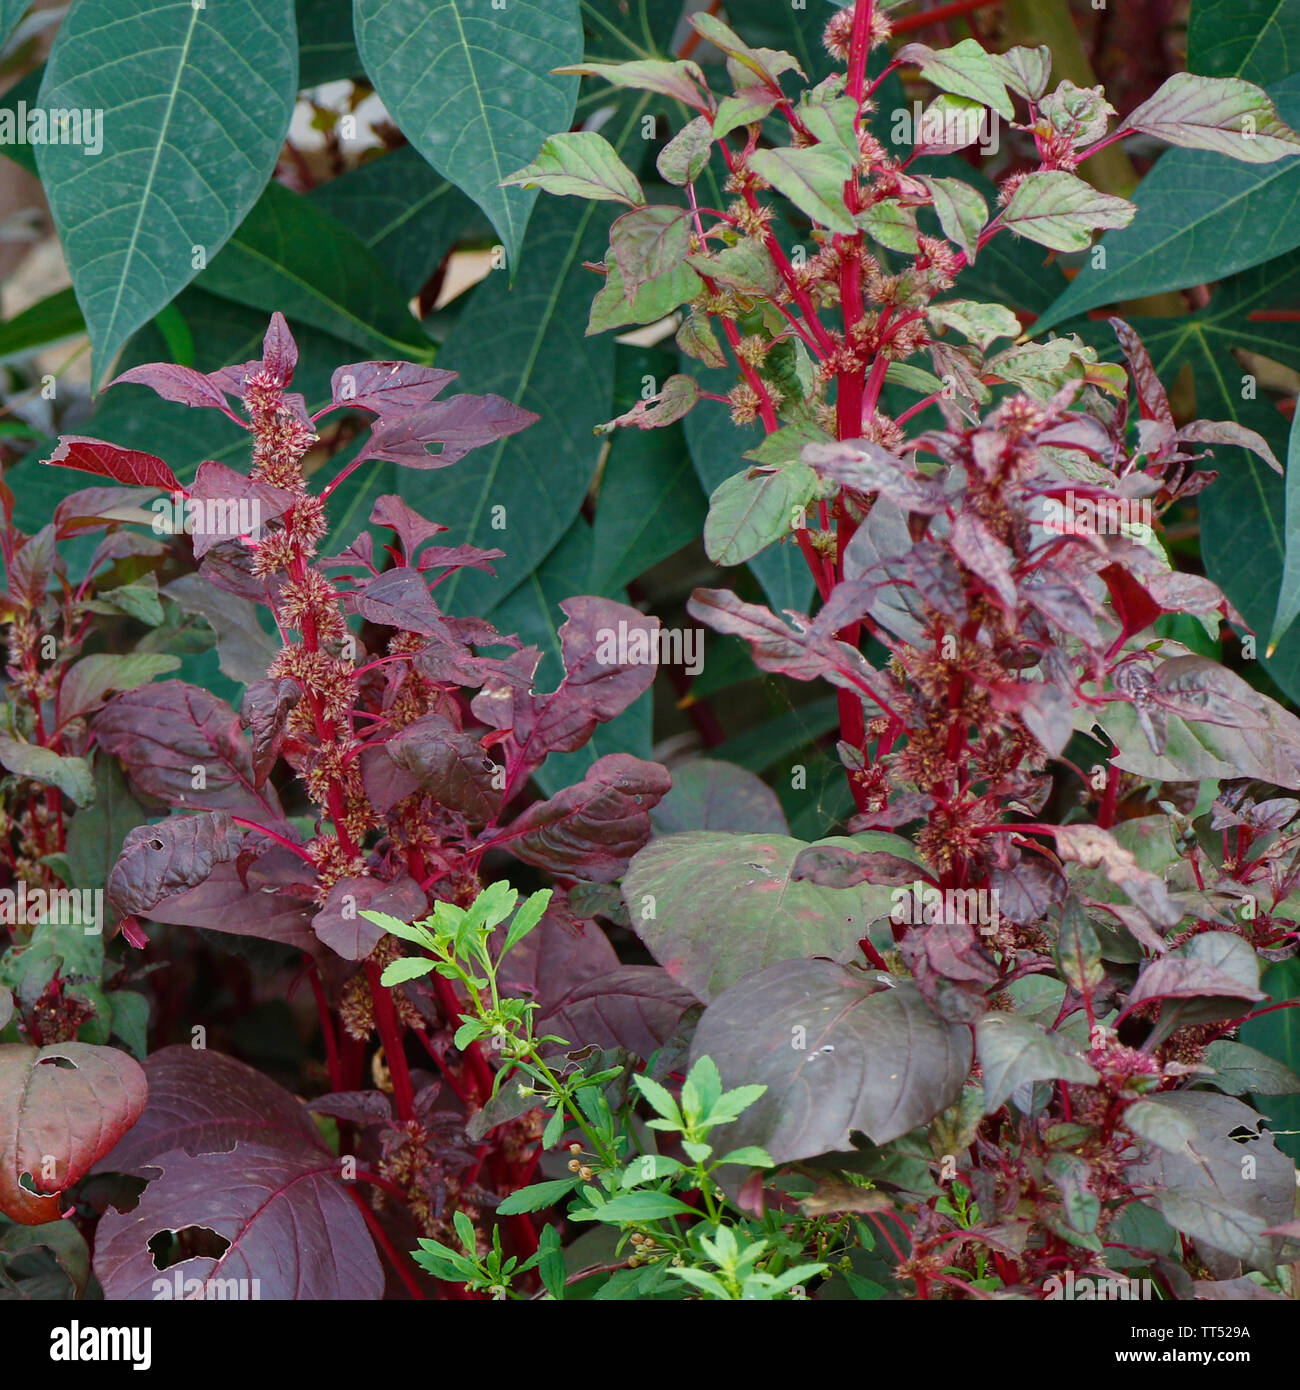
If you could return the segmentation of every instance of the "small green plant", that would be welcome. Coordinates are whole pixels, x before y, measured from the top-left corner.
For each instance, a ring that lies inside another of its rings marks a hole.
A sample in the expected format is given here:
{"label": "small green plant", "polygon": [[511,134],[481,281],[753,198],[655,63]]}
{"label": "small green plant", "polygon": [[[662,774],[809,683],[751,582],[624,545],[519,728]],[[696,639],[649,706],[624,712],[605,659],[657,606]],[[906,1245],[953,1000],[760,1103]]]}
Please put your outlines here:
{"label": "small green plant", "polygon": [[[541,1140],[544,1149],[554,1148],[570,1133],[583,1135],[570,1143],[569,1177],[536,1183],[514,1192],[496,1209],[502,1217],[540,1211],[572,1196],[569,1221],[600,1223],[618,1229],[616,1256],[626,1255],[625,1266],[610,1265],[596,1297],[701,1297],[725,1300],[764,1300],[803,1296],[804,1284],[827,1272],[826,1262],[800,1258],[818,1222],[801,1221],[788,1233],[776,1213],[757,1220],[744,1217],[719,1176],[719,1169],[772,1169],[773,1161],[764,1149],[748,1145],[719,1153],[712,1132],[738,1119],[767,1089],[760,1084],[725,1090],[716,1066],[708,1056],[695,1061],[676,1095],[662,1082],[589,1049],[566,1054],[567,1039],[534,1033],[535,1001],[502,996],[498,982],[504,957],[540,923],[552,896],[546,889],[519,902],[518,891],[499,880],[480,893],[467,908],[439,900],[428,918],[409,925],[388,914],[366,910],[365,919],[429,954],[391,961],[381,980],[390,988],[435,972],[463,989],[467,1004],[454,1040],[458,1049],[483,1041],[500,1057],[492,1102],[511,1102],[505,1087],[513,1078],[517,1101],[552,1111]],[[521,1276],[537,1268],[548,1295],[563,1299],[566,1283],[558,1233],[548,1226],[537,1252],[525,1260],[504,1256],[495,1227],[492,1248],[481,1249],[471,1222],[459,1215],[455,1225],[463,1250],[424,1237],[413,1257],[429,1274],[502,1299],[525,1297],[514,1286]],[[639,1099],[655,1114],[642,1125],[634,1113]],[[663,1135],[665,1151],[660,1151],[650,1131]]]}

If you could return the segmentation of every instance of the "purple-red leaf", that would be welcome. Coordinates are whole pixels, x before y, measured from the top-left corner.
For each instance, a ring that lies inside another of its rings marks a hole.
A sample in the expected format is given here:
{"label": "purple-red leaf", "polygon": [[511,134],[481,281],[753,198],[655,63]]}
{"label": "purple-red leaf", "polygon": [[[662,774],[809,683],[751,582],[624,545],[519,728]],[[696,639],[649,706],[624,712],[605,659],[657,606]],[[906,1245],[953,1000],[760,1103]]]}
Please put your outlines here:
{"label": "purple-red leaf", "polygon": [[18,1044],[0,1044],[0,1212],[21,1225],[40,1225],[60,1218],[64,1204],[58,1196],[78,1180],[132,1127],[146,1105],[147,1087],[144,1070],[130,1056],[116,1049],[71,1041],[39,1048]]}
{"label": "purple-red leaf", "polygon": [[208,407],[217,409],[243,428],[250,428],[249,423],[238,416],[229,406],[222,386],[210,376],[191,368],[171,363],[159,362],[137,366],[123,373],[109,383],[109,387],[129,383],[147,386],[163,399],[195,407]]}
{"label": "purple-red leaf", "polygon": [[273,787],[257,788],[249,746],[242,736],[239,719],[233,710],[210,692],[178,680],[167,680],[118,695],[95,717],[94,728],[101,748],[120,759],[136,787],[175,808],[191,810],[226,810],[254,818],[283,819],[278,799]]}
{"label": "purple-red leaf", "polygon": [[[539,416],[497,396],[458,395],[417,409],[379,416],[359,459],[382,458],[415,469],[439,469],[455,463],[471,450],[512,435],[535,423]],[[430,453],[429,445],[439,445],[437,453]]]}
{"label": "purple-red leaf", "polygon": [[671,778],[663,766],[624,754],[610,754],[598,759],[588,771],[583,781],[528,809],[497,838],[510,842],[512,852],[525,862],[558,873],[594,882],[610,882],[626,870],[628,859],[646,844],[652,831],[649,813],[671,786]]}
{"label": "purple-red leaf", "polygon": [[421,545],[433,536],[447,530],[445,526],[429,521],[414,510],[398,495],[388,494],[377,499],[369,518],[370,522],[396,532],[408,562]]}
{"label": "purple-red leaf", "polygon": [[331,376],[332,399],[335,406],[352,406],[376,413],[396,414],[400,410],[412,410],[428,404],[459,374],[455,371],[421,366],[407,362],[369,361],[350,364],[337,368]]}
{"label": "purple-red leaf", "polygon": [[129,449],[87,437],[61,436],[57,449],[45,462],[49,465],[76,469],[111,478],[120,483],[163,489],[170,492],[183,490],[181,484],[167,464],[155,456],[141,451]]}
{"label": "purple-red leaf", "polygon": [[448,637],[448,630],[440,611],[430,595],[426,584],[417,571],[408,567],[399,567],[364,580],[349,598],[351,606],[363,617],[377,624],[430,637]]}
{"label": "purple-red leaf", "polygon": [[659,966],[619,966],[608,973],[579,983],[539,1019],[539,1031],[557,1034],[572,1043],[610,1048],[621,1047],[645,1059],[675,1035],[684,1013],[698,1002]]}
{"label": "purple-red leaf", "polygon": [[353,877],[340,880],[333,885],[323,906],[312,920],[312,927],[321,941],[346,960],[364,960],[385,935],[385,931],[360,915],[362,911],[382,912],[405,922],[426,915],[428,907],[426,896],[412,878],[404,874],[388,884],[374,877]]}
{"label": "purple-red leaf", "polygon": [[263,342],[262,368],[282,387],[287,386],[292,379],[298,359],[297,345],[282,314],[277,311],[272,314]]}
{"label": "purple-red leaf", "polygon": [[481,824],[491,820],[499,810],[504,782],[494,786],[494,777],[500,765],[487,753],[477,738],[458,729],[447,719],[437,714],[428,714],[408,724],[382,746],[393,764],[413,778],[416,787],[443,805]]}
{"label": "purple-red leaf", "polygon": [[173,817],[156,825],[139,826],[129,831],[108,880],[107,890],[110,901],[120,915],[148,914],[159,901],[205,882],[217,864],[233,860],[241,848],[241,837],[231,824],[229,812],[219,811],[208,814]]}

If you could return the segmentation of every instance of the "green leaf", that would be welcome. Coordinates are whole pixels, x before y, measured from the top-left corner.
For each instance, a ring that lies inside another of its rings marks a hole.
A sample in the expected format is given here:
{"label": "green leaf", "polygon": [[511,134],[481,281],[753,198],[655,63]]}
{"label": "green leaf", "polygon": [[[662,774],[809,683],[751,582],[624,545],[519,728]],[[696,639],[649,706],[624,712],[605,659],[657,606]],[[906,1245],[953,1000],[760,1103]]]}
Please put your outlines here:
{"label": "green leaf", "polygon": [[[1241,1041],[1294,1072],[1300,1071],[1300,1007],[1287,1007],[1243,1023],[1238,1034]],[[1279,1148],[1293,1159],[1300,1162],[1300,1097],[1280,1094],[1255,1103],[1270,1127],[1275,1131]],[[1262,985],[1274,1004],[1300,998],[1300,958],[1273,965],[1263,976]]]}
{"label": "green leaf", "polygon": [[656,169],[666,181],[677,186],[683,186],[694,181],[703,171],[709,160],[715,135],[717,117],[712,128],[706,116],[697,116],[690,120],[661,150],[656,161]]}
{"label": "green leaf", "polygon": [[875,204],[855,217],[855,223],[863,228],[871,238],[888,248],[910,254],[917,250],[918,229],[915,209],[904,207],[896,200],[887,200]]}
{"label": "green leaf", "polygon": [[1128,1106],[1123,1113],[1123,1123],[1133,1134],[1172,1153],[1190,1153],[1198,1132],[1196,1126],[1187,1116],[1163,1103],[1158,1096],[1149,1100],[1140,1100]]}
{"label": "green leaf", "polygon": [[933,198],[935,211],[945,236],[967,254],[968,263],[973,264],[977,260],[979,235],[988,221],[988,207],[980,193],[960,179],[921,177],[919,181],[927,188]]}
{"label": "green leaf", "polygon": [[637,180],[604,137],[592,130],[555,134],[544,142],[536,160],[502,181],[505,187],[538,188],[553,195],[572,195],[590,199],[622,202],[633,208],[644,205],[645,197]]}
{"label": "green leaf", "polygon": [[303,322],[367,350],[429,360],[432,346],[410,313],[406,294],[392,279],[387,269],[356,233],[343,226],[311,200],[273,181],[223,250],[200,277],[199,286],[206,291],[263,310],[267,304],[276,306],[294,326]]}
{"label": "green leaf", "polygon": [[712,138],[721,139],[739,127],[759,124],[773,110],[779,99],[771,89],[762,85],[743,86],[736,94],[726,96],[719,102],[712,129]]}
{"label": "green leaf", "polygon": [[0,325],[0,366],[23,361],[38,353],[86,333],[85,322],[72,287],[55,292]]}
{"label": "green leaf", "polygon": [[14,30],[30,5],[31,0],[0,0],[0,45],[6,44]]}
{"label": "green leaf", "polygon": [[664,1086],[650,1077],[638,1074],[632,1077],[632,1082],[642,1096],[661,1118],[680,1128],[683,1122],[681,1112],[676,1101]]}
{"label": "green leaf", "polygon": [[715,564],[731,566],[745,562],[781,538],[790,534],[795,523],[795,515],[816,497],[820,484],[817,474],[805,464],[796,462],[774,469],[747,469],[726,480],[711,496],[703,536],[706,553]]}
{"label": "green leaf", "polygon": [[996,339],[1005,337],[1015,339],[1021,335],[1021,325],[1014,313],[999,304],[985,304],[967,300],[956,300],[932,305],[928,311],[929,322],[939,326],[954,329],[986,351]]}
{"label": "green leaf", "polygon": [[[1133,229],[1104,237],[1104,270],[1087,263],[1065,292],[1040,316],[1036,334],[1097,306],[1219,280],[1280,255],[1300,245],[1300,165],[1290,159],[1267,165],[1245,165],[1210,151],[1174,149],[1163,155],[1132,196],[1139,212]],[[1300,119],[1300,76],[1297,72],[1270,87],[1269,93],[1288,126]]]}
{"label": "green leaf", "polygon": [[438,588],[439,605],[451,611],[485,613],[535,570],[577,517],[603,446],[594,428],[610,417],[614,341],[578,338],[574,325],[583,321],[592,281],[582,262],[598,257],[605,243],[606,222],[598,204],[547,200],[534,217],[521,278],[512,290],[505,274],[497,270],[479,285],[442,347],[439,360],[459,371],[458,389],[479,394],[496,393],[540,415],[539,424],[497,444],[476,450],[453,468],[430,472],[403,470],[395,491],[419,511],[450,527],[443,542],[506,550],[506,556],[494,563],[498,577],[460,570]]}
{"label": "green leaf", "polygon": [[1026,1020],[1006,1013],[990,1012],[980,1018],[975,1026],[977,1053],[983,1071],[986,1113],[991,1114],[1001,1107],[1015,1090],[1027,1082],[1058,1079],[1093,1086],[1099,1081],[1096,1071],[1058,1034]]}
{"label": "green leaf", "polygon": [[295,0],[299,41],[299,87],[308,89],[334,81],[359,77],[362,73],[362,66],[354,42],[350,6],[337,0]]}
{"label": "green leaf", "polygon": [[1268,643],[1268,655],[1272,655],[1300,612],[1300,417],[1294,418],[1290,430],[1285,475],[1285,548],[1280,586],[1278,590],[1277,605]]}
{"label": "green leaf", "polygon": [[690,232],[687,208],[657,205],[637,208],[618,217],[611,228],[610,248],[617,263],[625,299],[632,304],[641,285],[668,275],[682,264],[689,250]]}
{"label": "green leaf", "polygon": [[1300,137],[1279,116],[1273,102],[1261,88],[1237,78],[1212,78],[1177,72],[1125,119],[1120,129],[1140,131],[1180,147],[1213,151],[1245,163],[1269,163],[1300,153]]}
{"label": "green leaf", "polygon": [[1067,252],[1087,249],[1091,245],[1093,231],[1103,228],[1123,228],[1132,220],[1137,210],[1128,200],[1101,193],[1071,173],[1056,171],[1030,173],[1016,189],[1002,216],[1002,223],[1015,233],[1055,250]]}
{"label": "green leaf", "polygon": [[689,61],[667,61],[658,58],[618,63],[579,63],[566,68],[565,72],[598,77],[618,88],[629,88],[667,96],[701,111],[705,104],[700,88],[706,85],[702,71],[696,63]]}
{"label": "green leaf", "polygon": [[1212,1042],[1206,1050],[1204,1061],[1215,1070],[1214,1084],[1230,1094],[1257,1094],[1269,1096],[1300,1096],[1300,1077],[1281,1061],[1254,1048],[1233,1041],[1220,1039]]}
{"label": "green leaf", "polygon": [[725,1153],[718,1161],[719,1165],[733,1165],[757,1168],[769,1168],[775,1166],[773,1159],[765,1149],[754,1145],[748,1145]]}
{"label": "green leaf", "polygon": [[624,1189],[633,1188],[643,1183],[674,1176],[683,1170],[684,1165],[680,1161],[661,1154],[647,1154],[639,1158],[633,1159],[626,1168],[620,1180],[620,1187]]}
{"label": "green leaf", "polygon": [[552,896],[552,890],[544,889],[530,895],[519,907],[510,923],[505,944],[502,949],[503,955],[533,930],[541,920],[547,909]]}
{"label": "green leaf", "polygon": [[576,1178],[546,1181],[515,1190],[495,1208],[499,1215],[517,1215],[540,1211],[554,1206],[577,1187],[581,1185],[581,1179]]}
{"label": "green leaf", "polygon": [[995,69],[1009,90],[1029,100],[1037,101],[1045,92],[1051,76],[1053,57],[1050,47],[1045,44],[1034,47],[1018,46],[999,54],[989,55]]}
{"label": "green leaf", "polygon": [[[697,477],[710,495],[733,474],[745,450],[756,446],[765,438],[761,425],[756,423],[737,429],[724,406],[706,401],[683,420],[683,426]],[[814,585],[802,556],[794,544],[786,544],[757,553],[748,563],[774,610],[793,609],[807,612]],[[681,369],[695,376],[705,391],[723,394],[736,384],[737,374],[734,369],[708,369],[684,356]]]}
{"label": "green leaf", "polygon": [[296,30],[291,0],[233,0],[197,7],[188,0],[80,0],[58,29],[41,88],[40,107],[102,112],[102,153],[87,157],[94,144],[40,144],[36,160],[93,346],[96,382],[103,382],[124,342],[193,279],[204,257],[213,259],[267,183],[287,133],[297,87]]}
{"label": "green leaf", "polygon": [[547,137],[570,126],[579,83],[552,70],[580,60],[583,44],[578,0],[549,0],[543,5],[517,0],[498,10],[475,0],[354,0],[354,26],[359,54],[378,94],[400,129],[433,167],[479,205],[497,230],[514,276],[537,191],[500,187],[505,178],[535,157]]}
{"label": "green leaf", "polygon": [[385,931],[402,939],[432,949],[436,943],[434,937],[425,927],[407,923],[389,914],[368,909],[364,909],[360,915]]}
{"label": "green leaf", "polygon": [[800,149],[782,148],[756,151],[749,159],[748,168],[771,185],[814,221],[836,232],[851,236],[857,229],[853,216],[843,204],[843,186],[852,171],[852,165],[847,156],[819,145]]}
{"label": "green leaf", "polygon": [[401,983],[428,975],[434,968],[434,962],[426,959],[404,958],[389,963],[382,973],[380,983],[385,987],[391,987]]}
{"label": "green leaf", "polygon": [[697,1216],[696,1210],[680,1200],[665,1193],[633,1191],[616,1196],[601,1206],[588,1211],[580,1209],[569,1212],[569,1219],[575,1221],[592,1220],[611,1225],[630,1225],[678,1216]]}
{"label": "green leaf", "polygon": [[1015,109],[1008,95],[999,67],[979,42],[973,39],[964,39],[948,49],[936,50],[918,42],[906,45],[894,55],[895,61],[918,66],[923,77],[941,90],[972,99],[990,107],[1009,120],[1015,116]]}
{"label": "green leaf", "polygon": [[586,336],[590,337],[613,328],[634,324],[650,324],[661,319],[702,290],[704,284],[688,264],[679,264],[663,275],[641,285],[630,302],[625,294],[621,272],[615,257],[611,253],[606,260],[607,273],[605,283],[591,302]]}
{"label": "green leaf", "polygon": [[109,992],[106,997],[112,1011],[111,1034],[125,1043],[128,1049],[138,1060],[143,1061],[147,1051],[147,1037],[150,1006],[146,997],[128,989]]}
{"label": "green leaf", "polygon": [[1188,70],[1216,77],[1239,77],[1264,86],[1300,69],[1300,6],[1293,0],[1195,0],[1191,7],[1187,41]]}
{"label": "green leaf", "polygon": [[83,888],[103,888],[116,861],[126,834],[147,820],[149,814],[135,797],[116,758],[98,757],[94,769],[96,793],[93,802],[73,816],[67,833],[66,854],[70,881]]}
{"label": "green leaf", "polygon": [[[574,592],[611,593],[699,537],[708,507],[698,482],[680,424],[653,430],[621,430],[615,435],[605,462],[589,540],[590,576]],[[616,349],[615,410],[634,408],[643,389],[655,389],[676,366],[676,358],[662,352],[620,344]]]}
{"label": "green leaf", "polygon": [[0,764],[10,772],[59,789],[78,806],[86,806],[93,802],[95,787],[90,765],[81,757],[62,756],[47,748],[0,735]]}
{"label": "green leaf", "polygon": [[[748,973],[778,961],[807,956],[828,956],[846,962],[859,953],[858,943],[872,922],[889,915],[893,890],[883,885],[860,884],[848,889],[825,888],[809,880],[791,879],[796,858],[808,847],[804,841],[779,834],[731,834],[708,831],[693,831],[656,838],[635,856],[622,883],[634,930],[656,959],[699,998],[708,1001]],[[886,835],[876,844],[913,857],[905,840]],[[860,850],[862,844],[838,837],[817,843]]]}
{"label": "green leaf", "polygon": [[451,183],[441,178],[412,147],[407,146],[369,161],[311,190],[307,198],[361,239],[408,296],[424,288],[457,239],[489,236],[489,224],[472,202]]}

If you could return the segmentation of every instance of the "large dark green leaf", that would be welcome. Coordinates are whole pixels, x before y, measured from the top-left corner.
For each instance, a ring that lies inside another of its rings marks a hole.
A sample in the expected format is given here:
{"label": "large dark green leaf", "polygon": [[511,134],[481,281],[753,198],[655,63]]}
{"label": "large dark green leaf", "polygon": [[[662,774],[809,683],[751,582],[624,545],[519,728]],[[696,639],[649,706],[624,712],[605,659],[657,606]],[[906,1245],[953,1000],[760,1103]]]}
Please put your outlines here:
{"label": "large dark green leaf", "polygon": [[[1207,307],[1187,316],[1131,321],[1148,349],[1160,378],[1169,386],[1185,369],[1190,371],[1195,387],[1198,415],[1206,419],[1234,421],[1263,435],[1279,458],[1286,456],[1288,421],[1259,393],[1256,381],[1233,355],[1241,350],[1300,367],[1300,324],[1252,317],[1261,311],[1300,301],[1300,252],[1237,275],[1216,289]],[[1202,553],[1208,576],[1221,586],[1259,637],[1259,653],[1270,676],[1293,697],[1300,697],[1300,628],[1292,627],[1270,657],[1264,650],[1273,625],[1285,559],[1285,482],[1251,451],[1216,444],[1212,462],[1220,477],[1198,500],[1202,529]],[[1079,331],[1111,359],[1119,355],[1112,331],[1104,324],[1083,324]]]}
{"label": "large dark green leaf", "polygon": [[562,537],[578,513],[603,445],[593,428],[611,416],[614,344],[611,337],[586,339],[581,335],[595,281],[582,262],[600,259],[605,248],[609,214],[602,205],[552,199],[537,209],[519,277],[512,290],[505,270],[494,271],[478,288],[442,347],[439,362],[460,372],[458,389],[479,394],[496,393],[540,415],[540,423],[495,446],[479,449],[451,468],[428,473],[404,470],[397,489],[410,505],[452,529],[445,541],[505,550],[505,558],[495,562],[499,578],[461,571],[438,589],[440,604],[462,611],[484,612],[525,578]]}
{"label": "large dark green leaf", "polygon": [[312,190],[309,199],[362,239],[405,293],[413,295],[424,286],[457,238],[488,234],[489,227],[472,203],[449,182],[439,176],[415,150],[408,146],[369,162]]}
{"label": "large dark green leaf", "polygon": [[424,157],[482,208],[499,234],[512,269],[517,263],[537,191],[499,187],[502,180],[533,160],[546,137],[569,127],[577,96],[578,78],[553,74],[552,69],[581,62],[583,43],[578,0],[514,0],[499,9],[480,0],[354,0],[354,26],[359,50],[367,72],[394,120]]}
{"label": "large dark green leaf", "polygon": [[811,83],[818,82],[834,69],[835,64],[822,43],[822,35],[830,15],[825,5],[819,5],[813,0],[796,9],[791,3],[774,3],[770,0],[732,0],[726,7],[727,16],[739,34],[750,44],[788,51],[796,57]]}
{"label": "large dark green leaf", "polygon": [[[696,477],[680,423],[654,430],[622,429],[615,434],[603,470],[591,540],[590,584],[593,592],[603,592],[634,579],[699,536],[708,506]],[[654,390],[676,369],[676,359],[661,350],[617,346],[614,414],[629,411],[641,396],[646,376],[652,378]]]}
{"label": "large dark green leaf", "polygon": [[32,355],[85,332],[85,324],[73,290],[69,288],[56,291],[0,326],[0,365],[24,360]]}
{"label": "large dark green leaf", "polygon": [[[490,613],[489,619],[503,634],[514,634],[543,653],[535,681],[539,690],[555,689],[565,677],[558,629],[566,619],[558,605],[565,599],[589,593],[626,600],[625,592],[592,588],[587,579],[592,545],[591,526],[579,515],[556,547],[532,573]],[[612,753],[627,753],[648,760],[651,754],[652,691],[647,691],[612,721],[597,726],[590,742],[574,753],[552,753],[534,776],[547,796],[583,779],[588,768],[600,757]]]}
{"label": "large dark green leaf", "polygon": [[[757,423],[737,428],[725,406],[705,401],[684,419],[685,434],[697,475],[706,493],[710,494],[725,481],[748,466],[743,457],[746,451],[757,447],[765,437],[762,426]],[[799,548],[791,541],[770,547],[747,562],[774,610],[793,609],[807,613],[815,586]],[[737,372],[728,368],[710,369],[683,355],[680,370],[697,378],[706,391],[723,394],[740,380]]]}
{"label": "large dark green leaf", "polygon": [[0,0],[0,46],[7,41],[23,15],[29,7],[31,0]]}
{"label": "large dark green leaf", "polygon": [[1264,87],[1300,69],[1300,4],[1295,0],[1193,0],[1188,30],[1188,70],[1212,77],[1238,77]]}
{"label": "large dark green leaf", "polygon": [[863,1133],[875,1144],[886,1144],[928,1121],[957,1100],[972,1064],[970,1029],[947,1022],[934,1013],[911,982],[881,988],[880,978],[824,960],[789,960],[748,976],[715,998],[701,1017],[692,1042],[692,1058],[711,1056],[727,1086],[763,1084],[767,1091],[725,1130],[727,1146],[761,1145],[778,1164],[852,1148],[853,1133]]}
{"label": "large dark green leaf", "polygon": [[353,37],[351,8],[346,0],[296,0],[297,25],[299,37],[299,87],[306,89],[337,80],[360,76],[362,68]]}
{"label": "large dark green leaf", "polygon": [[297,86],[296,28],[291,0],[224,0],[204,7],[182,0],[82,0],[69,11],[56,37],[39,94],[41,107],[102,112],[103,152],[88,156],[86,145],[42,144],[36,159],[93,345],[96,381],[103,381],[123,343],[193,279],[201,263],[196,247],[210,260],[220,250],[267,183],[288,128]]}
{"label": "large dark green leaf", "polygon": [[[778,961],[816,955],[846,961],[854,958],[869,924],[889,914],[893,899],[889,887],[864,884],[848,889],[825,888],[811,881],[790,879],[794,863],[807,842],[779,834],[731,834],[708,831],[694,831],[657,838],[634,858],[622,886],[634,929],[659,963],[698,997],[709,1001],[749,972]],[[871,847],[910,854],[906,841],[883,834]],[[838,840],[826,842],[861,849],[861,842]]]}
{"label": "large dark green leaf", "polygon": [[[1106,233],[1100,244],[1105,250],[1104,269],[1095,269],[1089,260],[1068,288],[1043,315],[1036,333],[1098,306],[1218,280],[1285,253],[1300,244],[1300,160],[1286,158],[1271,164],[1241,164],[1227,156],[1189,149],[1173,149],[1163,155],[1132,196],[1139,209],[1130,228]],[[1284,121],[1293,126],[1300,120],[1300,76],[1297,72],[1268,88]]]}
{"label": "large dark green leaf", "polygon": [[614,61],[667,55],[682,15],[685,0],[581,0],[581,18],[589,40],[585,56],[586,61]]}
{"label": "large dark green leaf", "polygon": [[307,324],[381,355],[428,358],[431,346],[407,307],[407,297],[378,257],[351,231],[306,197],[272,182],[221,253],[198,281],[203,289],[265,312],[278,308],[294,326]]}
{"label": "large dark green leaf", "polygon": [[[1300,1069],[1300,1006],[1275,1011],[1243,1024],[1238,1032],[1241,1042],[1294,1070]],[[1277,1135],[1278,1148],[1300,1162],[1300,1097],[1288,1095],[1270,1095],[1257,1100],[1257,1106]],[[1300,957],[1274,966],[1265,973],[1261,983],[1273,1002],[1300,999]]]}

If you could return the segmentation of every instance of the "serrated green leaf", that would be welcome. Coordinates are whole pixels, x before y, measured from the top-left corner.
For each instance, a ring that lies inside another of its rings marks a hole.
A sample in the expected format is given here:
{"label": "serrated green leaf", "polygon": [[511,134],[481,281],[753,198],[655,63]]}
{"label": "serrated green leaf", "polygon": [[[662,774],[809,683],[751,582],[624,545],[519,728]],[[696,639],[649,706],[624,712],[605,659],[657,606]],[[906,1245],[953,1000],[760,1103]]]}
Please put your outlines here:
{"label": "serrated green leaf", "polygon": [[800,149],[782,148],[756,151],[749,159],[748,167],[786,197],[811,219],[833,231],[851,236],[857,230],[853,216],[843,204],[843,186],[853,167],[847,156],[819,145]]}
{"label": "serrated green leaf", "polygon": [[1092,233],[1098,229],[1126,227],[1138,209],[1127,200],[1100,192],[1069,172],[1057,171],[1030,173],[1016,189],[1002,216],[1002,224],[1017,234],[1055,250],[1068,252],[1087,249],[1092,243]]}
{"label": "serrated green leaf", "polygon": [[572,195],[590,199],[621,202],[631,207],[644,206],[645,197],[637,180],[604,137],[593,130],[555,134],[544,142],[535,160],[503,180],[504,187],[538,188],[552,195]]}

